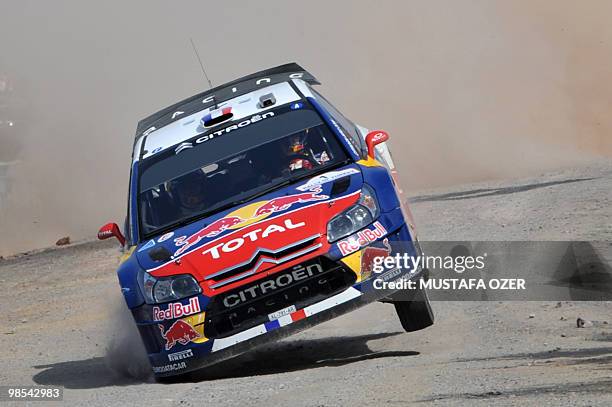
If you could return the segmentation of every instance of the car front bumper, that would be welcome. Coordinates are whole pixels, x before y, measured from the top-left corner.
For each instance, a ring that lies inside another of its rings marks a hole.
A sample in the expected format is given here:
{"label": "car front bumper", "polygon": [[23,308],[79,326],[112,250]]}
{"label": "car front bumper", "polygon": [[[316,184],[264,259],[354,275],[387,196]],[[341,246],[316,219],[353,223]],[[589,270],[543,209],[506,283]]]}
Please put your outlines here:
{"label": "car front bumper", "polygon": [[[329,320],[375,301],[387,299],[396,291],[376,289],[373,284],[375,280],[385,275],[392,275],[392,280],[418,280],[424,278],[426,271],[419,269],[414,271],[397,269],[387,270],[381,275],[364,271],[361,265],[348,260],[353,254],[337,259],[357,275],[355,283],[343,290],[320,301],[308,305],[273,320],[269,320],[228,336],[207,339],[203,334],[204,316],[193,315],[185,318],[193,327],[201,333],[199,338],[194,339],[185,345],[179,344],[168,350],[159,347],[159,338],[157,338],[158,347],[147,346],[148,354],[155,376],[164,377],[182,374],[209,366],[251,350],[260,345],[290,336],[300,331]],[[415,249],[401,246],[412,243],[406,240],[406,225],[399,230],[385,237],[394,243],[394,251],[409,250]],[[142,323],[139,326],[145,345],[151,341],[151,335],[159,334],[158,328],[151,329],[152,324]]]}

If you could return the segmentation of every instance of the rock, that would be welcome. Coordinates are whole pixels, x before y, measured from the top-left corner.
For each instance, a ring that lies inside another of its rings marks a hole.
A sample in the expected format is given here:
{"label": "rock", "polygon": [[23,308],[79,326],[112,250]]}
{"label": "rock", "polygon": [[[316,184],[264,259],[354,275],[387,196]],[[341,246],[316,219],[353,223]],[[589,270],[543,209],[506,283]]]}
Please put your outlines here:
{"label": "rock", "polygon": [[568,319],[564,316],[561,316],[560,319],[562,321],[564,321]]}
{"label": "rock", "polygon": [[530,314],[529,317],[530,319],[535,318],[535,314]]}
{"label": "rock", "polygon": [[556,308],[560,308],[562,307],[562,303],[561,302],[557,302],[556,306],[554,307]]}
{"label": "rock", "polygon": [[566,337],[566,335],[567,334],[563,333],[559,336],[564,337]]}
{"label": "rock", "polygon": [[57,246],[61,246],[70,244],[70,237],[68,236],[64,237],[63,237],[58,240],[57,240],[56,244]]}
{"label": "rock", "polygon": [[576,324],[578,328],[586,328],[594,326],[592,325],[594,324],[590,321],[579,317],[580,318],[577,318]]}

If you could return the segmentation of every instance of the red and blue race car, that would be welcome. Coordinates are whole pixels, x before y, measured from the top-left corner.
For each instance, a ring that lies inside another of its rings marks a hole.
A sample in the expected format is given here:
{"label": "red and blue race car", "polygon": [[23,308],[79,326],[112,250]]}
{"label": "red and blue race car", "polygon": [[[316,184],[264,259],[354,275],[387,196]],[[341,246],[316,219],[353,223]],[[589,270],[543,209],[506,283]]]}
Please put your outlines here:
{"label": "red and blue race car", "polygon": [[415,289],[407,300],[397,300],[394,290],[376,288],[375,280],[426,279],[426,270],[392,269],[379,274],[373,272],[373,258],[401,253],[421,254],[409,210],[403,203],[395,178],[395,168],[387,144],[388,135],[383,131],[368,131],[349,120],[313,88],[320,82],[294,62],[256,73],[183,100],[139,122],[133,150],[126,223],[123,234],[114,222],[101,227],[98,238],[116,237],[126,250],[118,270],[120,287],[145,345],[156,378],[186,373],[250,350],[257,345],[286,336],[376,300],[393,302],[406,332],[421,329],[433,324],[433,314],[425,291]]}

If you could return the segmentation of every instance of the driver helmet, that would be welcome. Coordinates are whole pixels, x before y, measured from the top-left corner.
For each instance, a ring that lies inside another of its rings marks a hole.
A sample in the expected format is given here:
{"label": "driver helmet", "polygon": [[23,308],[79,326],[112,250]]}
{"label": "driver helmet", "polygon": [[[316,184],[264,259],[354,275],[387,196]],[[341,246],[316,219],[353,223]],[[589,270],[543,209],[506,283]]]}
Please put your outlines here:
{"label": "driver helmet", "polygon": [[169,189],[172,195],[181,207],[188,210],[198,210],[203,208],[205,203],[205,188],[206,177],[202,170],[199,169],[175,179],[170,182]]}
{"label": "driver helmet", "polygon": [[293,155],[305,155],[306,151],[306,139],[307,135],[306,132],[301,132],[298,134],[291,135],[288,139],[288,143],[286,153],[288,156]]}

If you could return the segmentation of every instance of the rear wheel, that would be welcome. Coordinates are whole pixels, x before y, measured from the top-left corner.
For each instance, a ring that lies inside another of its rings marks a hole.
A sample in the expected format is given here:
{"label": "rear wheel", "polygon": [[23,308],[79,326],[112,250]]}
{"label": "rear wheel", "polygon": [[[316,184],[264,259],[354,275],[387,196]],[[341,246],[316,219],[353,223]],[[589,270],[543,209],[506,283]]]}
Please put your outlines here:
{"label": "rear wheel", "polygon": [[427,328],[434,324],[434,315],[426,291],[421,289],[414,290],[414,294],[410,300],[402,301],[391,301],[394,305],[402,326],[406,332],[412,332]]}

